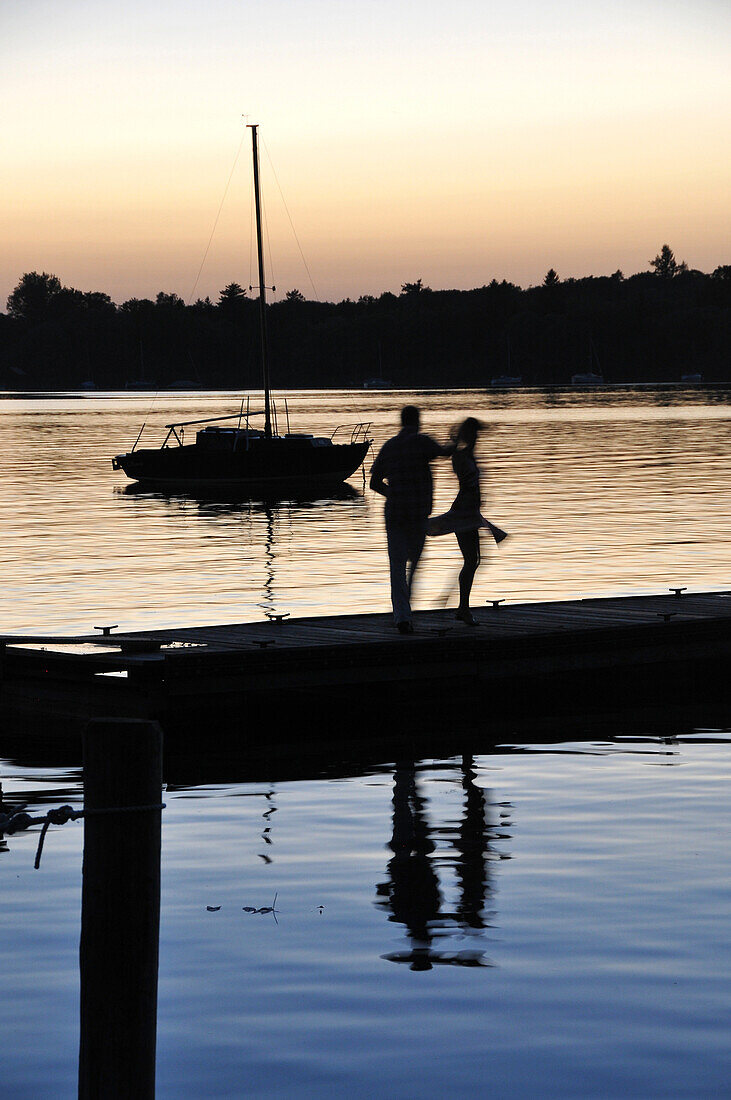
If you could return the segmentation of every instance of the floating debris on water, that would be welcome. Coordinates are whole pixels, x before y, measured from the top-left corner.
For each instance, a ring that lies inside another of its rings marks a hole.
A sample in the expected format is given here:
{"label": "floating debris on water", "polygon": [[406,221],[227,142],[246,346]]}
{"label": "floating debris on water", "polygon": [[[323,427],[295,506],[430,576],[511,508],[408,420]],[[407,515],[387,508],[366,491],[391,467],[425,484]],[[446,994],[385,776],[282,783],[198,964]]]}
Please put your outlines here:
{"label": "floating debris on water", "polygon": [[278,911],[275,907],[278,893],[275,893],[273,901],[270,906],[258,907],[246,906],[242,907],[242,911],[251,914],[266,914],[271,913],[274,917],[275,922],[277,923],[276,915]]}

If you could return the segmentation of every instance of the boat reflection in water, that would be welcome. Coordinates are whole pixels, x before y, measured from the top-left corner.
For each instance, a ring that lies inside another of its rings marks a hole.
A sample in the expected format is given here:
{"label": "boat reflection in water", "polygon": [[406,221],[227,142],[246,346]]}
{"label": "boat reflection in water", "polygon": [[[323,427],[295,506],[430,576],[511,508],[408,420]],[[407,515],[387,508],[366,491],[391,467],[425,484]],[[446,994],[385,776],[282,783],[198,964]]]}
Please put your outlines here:
{"label": "boat reflection in water", "polygon": [[[461,821],[431,828],[427,819],[427,801],[420,789],[415,761],[399,762],[394,773],[393,813],[393,832],[389,847],[394,854],[387,865],[388,879],[377,886],[378,904],[389,913],[389,920],[405,926],[410,942],[410,949],[384,954],[384,960],[409,964],[411,970],[430,970],[434,965],[487,966],[493,965],[478,946],[446,951],[442,946],[450,938],[466,939],[480,936],[489,926],[487,899],[492,890],[488,865],[492,859],[509,858],[490,851],[489,840],[496,837],[496,825],[488,820],[488,804],[483,790],[475,784],[476,773],[472,756],[462,756],[461,770],[464,797]],[[442,882],[448,873],[454,875],[457,893],[456,904],[450,908],[446,901]]]}
{"label": "boat reflection in water", "polygon": [[[192,504],[202,525],[217,527],[228,524],[236,538],[241,534],[241,521],[248,522],[240,546],[260,545],[257,569],[263,563],[264,579],[260,587],[253,585],[249,588],[258,608],[268,616],[276,613],[275,594],[276,557],[286,560],[293,529],[302,530],[302,524],[315,527],[335,511],[351,508],[359,512],[366,507],[364,492],[347,483],[335,487],[325,494],[316,491],[274,492],[264,495],[247,492],[216,494],[211,491],[197,492],[154,489],[135,483],[116,490],[121,496],[137,498],[141,505],[149,504],[153,511],[157,505],[170,515],[189,515]],[[340,522],[344,524],[354,519],[340,516]]]}
{"label": "boat reflection in water", "polygon": [[299,488],[271,489],[263,492],[260,487],[255,491],[245,489],[217,491],[213,489],[189,490],[160,487],[152,488],[136,482],[116,489],[120,495],[181,502],[193,501],[201,506],[201,513],[228,512],[246,507],[258,508],[296,506],[313,506],[326,504],[330,502],[360,500],[363,492],[347,482],[330,488],[326,492],[317,487],[311,489]]}

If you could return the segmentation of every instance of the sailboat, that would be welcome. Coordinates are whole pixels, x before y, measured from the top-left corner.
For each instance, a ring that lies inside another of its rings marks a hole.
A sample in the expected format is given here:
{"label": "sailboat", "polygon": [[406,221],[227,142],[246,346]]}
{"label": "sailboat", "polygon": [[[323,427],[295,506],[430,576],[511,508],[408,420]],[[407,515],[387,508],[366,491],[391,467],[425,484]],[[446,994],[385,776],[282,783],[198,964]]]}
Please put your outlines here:
{"label": "sailboat", "polygon": [[598,386],[604,384],[604,379],[598,355],[592,339],[590,337],[589,344],[589,362],[587,371],[574,374],[571,378],[571,384],[579,386]]}
{"label": "sailboat", "polygon": [[[112,466],[145,487],[197,491],[215,488],[242,491],[307,491],[341,484],[361,466],[371,445],[370,424],[360,423],[349,429],[336,428],[330,437],[289,431],[289,417],[287,409],[287,432],[279,435],[276,410],[270,391],[266,306],[266,291],[263,255],[261,202],[259,174],[258,125],[254,124],[251,128],[258,260],[263,408],[255,411],[242,400],[239,412],[225,416],[165,424],[167,434],[161,446],[154,448],[138,448],[141,433],[130,452],[113,456]],[[187,428],[195,428],[195,442],[184,442]],[[263,416],[263,425],[251,423]]]}

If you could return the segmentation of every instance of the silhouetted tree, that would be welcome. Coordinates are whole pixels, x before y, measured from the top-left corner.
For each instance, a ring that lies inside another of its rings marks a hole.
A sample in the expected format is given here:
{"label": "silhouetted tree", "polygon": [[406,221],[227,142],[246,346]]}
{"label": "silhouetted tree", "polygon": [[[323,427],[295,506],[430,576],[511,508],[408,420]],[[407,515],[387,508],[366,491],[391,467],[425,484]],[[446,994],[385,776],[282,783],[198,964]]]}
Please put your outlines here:
{"label": "silhouetted tree", "polygon": [[232,282],[221,291],[219,295],[218,305],[225,309],[232,305],[236,305],[246,298],[246,291],[237,282]]}
{"label": "silhouetted tree", "polygon": [[157,295],[155,301],[155,306],[164,308],[179,309],[185,306],[184,300],[178,295],[174,293],[168,293],[160,291]]}
{"label": "silhouetted tree", "polygon": [[291,302],[303,302],[306,300],[304,295],[296,288],[287,292],[285,296],[285,300]]}
{"label": "silhouetted tree", "polygon": [[543,281],[543,285],[547,287],[557,286],[560,282],[560,278],[554,268],[550,268],[546,274]]}
{"label": "silhouetted tree", "polygon": [[50,297],[45,315],[51,315],[55,318],[69,320],[80,316],[85,310],[84,294],[80,291],[69,287],[61,287],[59,291]]}
{"label": "silhouetted tree", "polygon": [[120,307],[121,312],[132,314],[138,314],[142,312],[146,312],[154,309],[154,303],[149,299],[142,299],[132,298],[124,302]]}
{"label": "silhouetted tree", "polygon": [[204,299],[198,298],[195,302],[193,308],[202,313],[209,314],[216,309],[209,296]]}
{"label": "silhouetted tree", "polygon": [[432,289],[424,285],[422,279],[418,278],[415,282],[402,284],[401,289],[401,296],[414,296],[426,292],[428,292]]}
{"label": "silhouetted tree", "polygon": [[720,265],[713,271],[712,276],[714,279],[727,280],[731,280],[731,265]]}
{"label": "silhouetted tree", "polygon": [[97,314],[111,314],[116,313],[117,308],[109,295],[102,292],[87,292],[82,295],[84,309]]}
{"label": "silhouetted tree", "polygon": [[39,318],[45,310],[52,298],[61,292],[62,288],[60,281],[56,276],[44,273],[31,272],[23,275],[20,281],[7,300],[7,309],[10,316],[28,320]]}
{"label": "silhouetted tree", "polygon": [[649,261],[650,266],[655,269],[655,274],[662,278],[672,278],[676,276],[687,272],[688,268],[684,260],[679,264],[675,259],[672,249],[665,243],[660,252],[653,260]]}

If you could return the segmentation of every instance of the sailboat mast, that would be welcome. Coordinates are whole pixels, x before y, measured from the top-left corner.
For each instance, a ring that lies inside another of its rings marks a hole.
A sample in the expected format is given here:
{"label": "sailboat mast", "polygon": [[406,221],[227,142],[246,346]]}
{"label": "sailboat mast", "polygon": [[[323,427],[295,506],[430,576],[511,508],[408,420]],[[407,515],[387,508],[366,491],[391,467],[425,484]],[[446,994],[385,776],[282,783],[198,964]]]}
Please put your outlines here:
{"label": "sailboat mast", "polygon": [[271,438],[272,434],[270,404],[270,393],[266,309],[266,291],[264,271],[259,170],[258,141],[258,125],[254,124],[249,127],[252,131],[252,144],[255,202],[258,262],[261,347],[265,413],[265,438]]}

